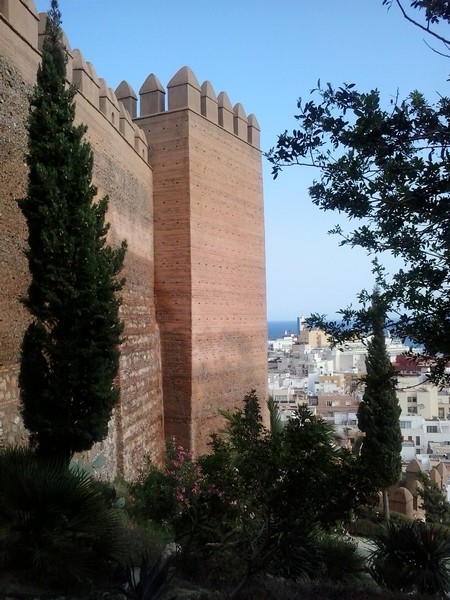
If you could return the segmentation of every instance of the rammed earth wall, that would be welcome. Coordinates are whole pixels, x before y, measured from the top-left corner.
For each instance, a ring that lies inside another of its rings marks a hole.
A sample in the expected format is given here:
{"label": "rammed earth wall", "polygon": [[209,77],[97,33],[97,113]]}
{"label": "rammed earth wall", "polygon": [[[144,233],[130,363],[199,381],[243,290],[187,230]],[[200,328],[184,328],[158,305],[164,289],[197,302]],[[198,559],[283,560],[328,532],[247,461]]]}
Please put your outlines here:
{"label": "rammed earth wall", "polygon": [[[231,409],[241,404],[243,396],[254,387],[262,400],[266,394],[266,338],[263,212],[258,123],[253,115],[247,117],[240,103],[233,107],[224,91],[216,96],[209,81],[200,86],[191,70],[183,67],[167,85],[167,93],[154,75],[149,76],[140,90],[139,114],[136,94],[125,81],[113,92],[78,50],[73,50],[69,48],[68,79],[77,85],[77,120],[88,125],[87,137],[94,151],[94,180],[100,195],[109,194],[110,244],[128,240],[122,312],[125,328],[119,375],[120,400],[110,425],[108,438],[91,451],[91,459],[100,453],[106,456],[105,476],[133,476],[146,454],[159,462],[164,450],[164,437],[173,436],[196,452],[206,451],[210,433],[220,427],[219,409]],[[19,302],[28,285],[27,266],[23,251],[26,247],[26,228],[16,202],[26,191],[26,138],[27,92],[35,79],[46,15],[37,16],[33,0],[0,0],[0,242],[0,444],[23,442],[26,436],[20,421],[17,382],[20,342],[29,317]]]}

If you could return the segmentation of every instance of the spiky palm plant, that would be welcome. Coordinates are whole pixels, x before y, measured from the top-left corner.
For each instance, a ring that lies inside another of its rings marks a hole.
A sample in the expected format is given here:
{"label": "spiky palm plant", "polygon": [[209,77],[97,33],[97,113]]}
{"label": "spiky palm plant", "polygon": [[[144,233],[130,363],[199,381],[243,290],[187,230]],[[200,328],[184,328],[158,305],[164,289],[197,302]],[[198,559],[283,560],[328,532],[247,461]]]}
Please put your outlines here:
{"label": "spiky palm plant", "polygon": [[450,537],[448,531],[442,527],[418,521],[401,521],[388,523],[373,538],[374,549],[370,557],[370,571],[375,580],[380,584],[390,589],[431,595],[441,598],[448,598],[447,593],[450,588]]}
{"label": "spiky palm plant", "polygon": [[325,533],[319,538],[317,543],[318,551],[320,558],[320,562],[315,572],[314,579],[321,581],[344,582],[351,582],[359,579],[363,577],[365,562],[363,557],[360,553],[356,544],[352,541],[342,536]]}
{"label": "spiky palm plant", "polygon": [[30,450],[17,448],[0,450],[0,566],[22,568],[33,571],[41,578],[57,584],[70,584],[89,580],[104,567],[120,548],[120,521],[116,511],[108,507],[102,495],[92,483],[89,474],[79,470],[68,470],[64,463],[50,460],[38,459]]}

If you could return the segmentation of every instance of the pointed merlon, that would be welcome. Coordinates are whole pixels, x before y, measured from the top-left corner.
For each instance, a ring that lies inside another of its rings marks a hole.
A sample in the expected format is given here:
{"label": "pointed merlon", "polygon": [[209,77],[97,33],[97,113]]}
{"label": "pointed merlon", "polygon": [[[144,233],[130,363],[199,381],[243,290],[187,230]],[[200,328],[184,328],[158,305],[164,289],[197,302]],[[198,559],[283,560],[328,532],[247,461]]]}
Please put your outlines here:
{"label": "pointed merlon", "polygon": [[135,139],[135,133],[133,125],[132,119],[128,111],[122,102],[118,101],[119,105],[119,130],[123,137],[134,147]]}
{"label": "pointed merlon", "polygon": [[160,113],[165,111],[165,91],[162,85],[158,79],[154,74],[150,74],[144,82],[139,91],[140,99],[140,117],[148,116]]}
{"label": "pointed merlon", "polygon": [[448,474],[447,469],[444,463],[443,462],[439,462],[435,467],[441,476],[443,483],[443,485],[447,486]]}
{"label": "pointed merlon", "polygon": [[254,114],[250,114],[247,119],[248,125],[247,129],[248,135],[248,142],[253,146],[259,149],[260,147],[260,127],[258,122]]}
{"label": "pointed merlon", "polygon": [[111,123],[117,128],[119,128],[119,118],[120,108],[119,103],[115,94],[107,85],[104,79],[100,78],[99,81],[100,85],[99,100],[99,104],[100,110]]}
{"label": "pointed merlon", "polygon": [[226,131],[234,132],[233,115],[233,108],[231,103],[226,92],[223,91],[218,94],[218,107],[219,125],[223,127]]}
{"label": "pointed merlon", "polygon": [[145,135],[144,131],[134,124],[135,137],[134,140],[134,146],[137,153],[148,163],[148,144]]}
{"label": "pointed merlon", "polygon": [[233,109],[233,122],[234,132],[237,136],[246,141],[248,137],[247,126],[248,126],[247,119],[245,112],[241,103],[237,103]]}
{"label": "pointed merlon", "polygon": [[17,0],[0,0],[0,14],[11,26],[17,32],[34,48],[38,48],[38,23],[39,19],[33,0],[24,0],[22,3]]}
{"label": "pointed merlon", "polygon": [[184,66],[175,74],[167,85],[168,95],[168,110],[189,109],[201,114],[201,88],[192,70],[188,67]]}
{"label": "pointed merlon", "polygon": [[209,81],[205,81],[201,87],[201,114],[207,118],[211,121],[217,124],[218,122],[218,101],[216,95],[212,86]]}
{"label": "pointed merlon", "polygon": [[97,108],[99,108],[99,92],[100,84],[92,64],[86,61],[81,53],[78,49],[73,49],[73,82],[81,93]]}
{"label": "pointed merlon", "polygon": [[122,81],[116,89],[115,94],[120,103],[121,101],[125,108],[128,112],[132,119],[136,118],[137,114],[137,97],[134,91],[130,85],[126,81]]}
{"label": "pointed merlon", "polygon": [[416,473],[423,472],[423,468],[421,464],[416,460],[418,459],[414,459],[412,460],[411,460],[406,469],[407,474],[408,473]]}

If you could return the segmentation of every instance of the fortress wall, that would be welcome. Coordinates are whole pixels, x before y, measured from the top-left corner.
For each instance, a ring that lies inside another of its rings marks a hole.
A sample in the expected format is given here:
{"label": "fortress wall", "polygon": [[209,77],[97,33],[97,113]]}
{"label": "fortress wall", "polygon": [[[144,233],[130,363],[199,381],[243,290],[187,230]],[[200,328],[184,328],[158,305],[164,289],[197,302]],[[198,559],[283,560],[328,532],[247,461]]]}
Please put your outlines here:
{"label": "fortress wall", "polygon": [[8,434],[7,423],[13,421],[17,413],[12,413],[12,406],[17,406],[18,396],[16,382],[18,362],[23,331],[28,319],[27,313],[17,299],[26,293],[28,282],[28,265],[24,254],[26,234],[26,224],[16,201],[26,193],[26,175],[25,154],[27,147],[27,134],[24,122],[28,114],[28,102],[27,95],[31,89],[30,82],[34,81],[40,56],[37,50],[38,40],[38,16],[33,3],[26,0],[0,0],[0,194],[0,308],[0,413],[8,406],[7,415],[3,415],[3,426],[0,430],[0,445]]}
{"label": "fortress wall", "polygon": [[190,260],[191,252],[189,178],[189,121],[187,111],[179,111],[172,113],[165,113],[136,121],[146,134],[149,141],[149,160],[152,164],[154,177],[154,191],[155,281],[156,313],[161,335],[161,360],[162,364],[165,432],[166,437],[175,436],[184,447],[191,447],[190,427],[192,418],[190,401],[192,380],[191,371],[192,336],[191,321],[191,275]]}
{"label": "fortress wall", "polygon": [[[220,109],[216,110],[209,85],[207,101],[202,101],[192,73],[184,68],[172,80],[177,82],[176,96],[171,100],[172,87],[169,83],[169,111],[142,117],[136,121],[146,134],[149,145],[149,159],[154,169],[155,217],[155,290],[157,298],[157,318],[161,328],[165,427],[166,436],[174,436],[197,453],[206,451],[210,434],[221,426],[218,410],[242,406],[243,396],[255,387],[263,403],[266,396],[266,345],[264,245],[261,158],[259,150],[248,141],[248,123],[241,107],[237,110],[239,122],[235,131],[232,107],[228,112],[227,128],[219,125]],[[255,146],[259,127],[255,119],[250,122]],[[188,81],[185,93],[181,90],[183,83],[180,76],[182,71]],[[154,93],[162,94],[158,81]],[[164,103],[155,101],[152,105],[162,107]],[[202,110],[212,118],[200,115]]]}
{"label": "fortress wall", "polygon": [[[205,451],[210,432],[219,428],[217,409],[242,405],[243,396],[254,387],[263,401],[266,393],[266,354],[264,249],[259,125],[253,115],[247,117],[240,103],[233,107],[224,91],[217,97],[209,81],[200,86],[190,68],[182,68],[167,85],[167,112],[164,89],[154,75],[149,76],[141,89],[140,118],[136,116],[137,98],[130,86],[123,81],[114,93],[96,73],[94,67],[76,50],[70,51],[68,80],[77,83],[77,121],[88,125],[87,138],[95,151],[93,180],[102,195],[109,193],[110,243],[128,242],[124,273],[127,280],[123,293],[122,315],[125,325],[119,375],[120,397],[106,441],[92,449],[91,458],[100,452],[107,456],[106,476],[133,474],[146,453],[158,462],[163,452],[163,431],[197,452]],[[0,263],[3,286],[0,290],[0,383],[0,445],[12,435],[17,442],[25,437],[17,418],[18,397],[16,384],[20,343],[28,318],[18,299],[25,293],[28,281],[27,264],[22,251],[26,243],[26,226],[15,201],[26,189],[26,131],[24,125],[27,109],[26,91],[33,82],[40,55],[36,49],[42,43],[43,19],[38,23],[32,0],[0,0],[0,157],[3,169],[0,178],[0,223],[4,236],[0,238],[0,251],[8,258]]]}
{"label": "fortress wall", "polygon": [[[152,170],[146,162],[147,150],[144,138],[120,105],[112,90],[108,90],[108,97],[117,109],[114,121],[112,111],[102,114],[100,103],[104,91],[91,64],[86,63],[90,82],[76,97],[77,121],[88,125],[87,137],[94,151],[93,182],[98,186],[100,195],[110,194],[108,218],[111,224],[109,239],[113,245],[127,238],[128,244],[124,273],[127,280],[123,293],[122,316],[125,326],[119,377],[120,402],[115,412],[108,439],[91,451],[91,457],[102,451],[108,459],[107,474],[111,476],[119,472],[131,476],[141,464],[143,455],[148,453],[156,460],[161,459],[163,448],[163,427],[159,331],[156,322],[154,304],[153,273],[154,269],[153,240]],[[35,79],[39,55],[36,49],[38,42],[38,26],[32,0],[0,0],[0,160],[2,167],[0,174],[0,250],[2,257],[0,268],[2,283],[0,292],[0,443],[21,441],[24,437],[18,418],[17,372],[21,340],[29,317],[18,300],[26,291],[29,275],[23,250],[26,245],[26,225],[16,202],[26,191],[26,129],[24,123],[28,111],[27,92]],[[87,74],[80,71],[77,76],[79,81]],[[12,23],[6,22],[6,17],[12,18]]]}
{"label": "fortress wall", "polygon": [[19,369],[17,365],[7,365],[5,366],[0,366],[0,448],[6,445],[14,445],[26,443],[28,436],[17,410],[18,401],[17,388],[17,382]]}
{"label": "fortress wall", "polygon": [[[28,264],[24,254],[26,235],[26,223],[16,201],[26,193],[26,174],[25,155],[27,144],[27,136],[24,121],[28,113],[27,93],[31,87],[23,81],[20,73],[11,62],[0,51],[0,242],[0,432],[0,445],[23,443],[27,437],[18,414],[19,399],[17,386],[18,366],[22,336],[28,320],[28,314],[18,299],[26,294],[28,283]],[[2,39],[0,30],[0,45]]]}
{"label": "fortress wall", "polygon": [[120,402],[115,411],[115,418],[118,452],[118,471],[131,476],[141,464],[145,453],[151,456],[157,461],[161,459],[163,448],[163,417],[159,330],[156,323],[154,300],[154,263],[152,183],[152,170],[144,159],[137,155],[131,140],[127,141],[116,128],[119,124],[118,117],[112,125],[84,96],[77,94],[77,119],[88,125],[87,137],[94,152],[94,182],[98,187],[100,196],[108,194],[110,198],[108,217],[111,225],[109,237],[111,244],[116,245],[126,238],[128,244],[124,272],[126,284],[122,294],[123,301],[121,316],[125,323],[124,342],[122,346],[119,377],[120,387]]}
{"label": "fortress wall", "polygon": [[265,274],[261,153],[249,144],[194,113],[190,113],[190,167],[191,219],[193,375],[192,405],[196,447],[204,451],[209,440],[209,432],[217,430],[222,424],[217,409],[231,409],[241,405],[245,394],[255,388],[263,405],[267,395]]}
{"label": "fortress wall", "polygon": [[24,80],[28,82],[34,81],[38,65],[40,61],[40,55],[37,50],[38,46],[38,29],[39,19],[33,0],[0,0],[0,55],[13,59],[15,66]]}
{"label": "fortress wall", "polygon": [[0,367],[18,363],[23,329],[28,320],[27,312],[17,300],[26,293],[28,282],[28,265],[24,252],[27,232],[25,220],[16,201],[26,193],[26,183],[27,171],[25,161],[25,155],[27,147],[27,134],[24,121],[28,114],[27,92],[31,89],[23,80],[14,65],[6,58],[0,54],[0,203],[0,282],[0,301],[1,305],[0,318]]}

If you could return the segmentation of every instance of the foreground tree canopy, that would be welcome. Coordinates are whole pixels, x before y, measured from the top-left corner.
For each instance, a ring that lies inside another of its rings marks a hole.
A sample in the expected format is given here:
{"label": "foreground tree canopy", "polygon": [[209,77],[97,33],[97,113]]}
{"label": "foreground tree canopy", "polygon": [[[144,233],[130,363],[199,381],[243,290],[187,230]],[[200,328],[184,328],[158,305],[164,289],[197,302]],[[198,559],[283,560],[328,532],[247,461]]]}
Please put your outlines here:
{"label": "foreground tree canopy", "polygon": [[113,381],[117,371],[122,324],[118,316],[119,300],[115,295],[124,282],[116,277],[122,267],[126,244],[115,250],[105,244],[108,227],[105,223],[107,198],[94,202],[97,190],[91,183],[93,160],[91,148],[82,138],[86,130],[84,126],[74,126],[75,107],[74,103],[75,87],[66,85],[66,52],[63,46],[57,0],[53,0],[48,15],[42,60],[32,98],[28,127],[29,133],[28,163],[29,175],[27,197],[19,203],[28,224],[28,260],[32,280],[24,302],[32,318],[23,340],[19,383],[21,394],[23,420],[39,453],[69,459],[75,452],[89,449],[94,443],[105,438],[108,424],[117,396]]}
{"label": "foreground tree canopy", "polygon": [[[341,212],[360,223],[353,231],[345,232],[338,226],[330,232],[341,236],[341,245],[361,246],[374,256],[374,273],[384,305],[394,317],[386,324],[394,334],[424,346],[425,353],[438,359],[433,374],[435,380],[443,380],[445,363],[450,359],[450,221],[448,208],[450,189],[449,171],[450,167],[450,99],[443,96],[433,105],[418,91],[414,91],[404,100],[397,99],[384,103],[377,89],[359,93],[353,83],[335,87],[330,84],[322,86],[319,82],[307,101],[298,100],[297,129],[280,135],[276,147],[268,153],[275,178],[285,166],[299,165],[317,168],[319,175],[309,190],[313,202],[321,209]],[[358,333],[370,333],[371,325],[368,310],[371,295],[363,290],[359,298],[362,304],[361,310],[340,310],[344,322],[326,324],[324,318],[315,314],[309,323],[324,327],[338,341]],[[407,18],[430,33],[432,24],[450,23],[449,2],[413,1],[410,6],[425,15],[425,26],[409,17],[400,1],[396,0]],[[403,266],[394,274],[386,274],[376,257],[386,251],[401,259]],[[440,35],[432,33],[432,38],[448,44],[447,40]],[[384,0],[383,5],[393,5],[394,1]]]}
{"label": "foreground tree canopy", "polygon": [[153,467],[144,472],[133,490],[133,495],[141,505],[145,514],[152,519],[172,525],[176,539],[185,552],[194,551],[206,557],[214,551],[225,560],[227,556],[235,556],[240,577],[234,593],[238,593],[252,575],[263,572],[288,578],[313,577],[317,569],[314,554],[314,541],[325,532],[333,531],[343,521],[348,522],[351,513],[378,491],[360,465],[357,457],[339,444],[331,426],[310,412],[306,406],[298,406],[296,416],[283,426],[270,431],[264,427],[258,398],[253,391],[244,398],[244,409],[222,413],[226,420],[226,430],[212,436],[210,453],[195,459],[178,446],[170,447],[166,457],[166,467],[162,472]]}

